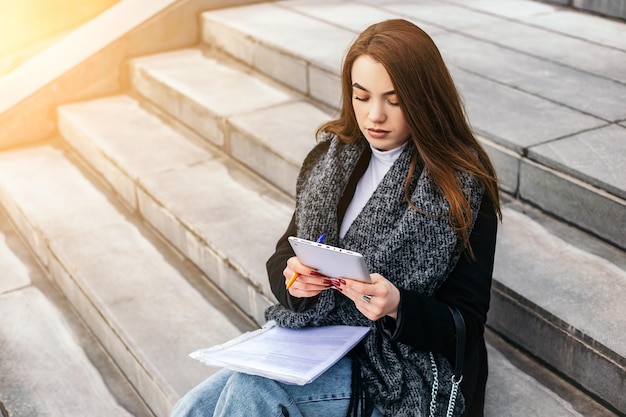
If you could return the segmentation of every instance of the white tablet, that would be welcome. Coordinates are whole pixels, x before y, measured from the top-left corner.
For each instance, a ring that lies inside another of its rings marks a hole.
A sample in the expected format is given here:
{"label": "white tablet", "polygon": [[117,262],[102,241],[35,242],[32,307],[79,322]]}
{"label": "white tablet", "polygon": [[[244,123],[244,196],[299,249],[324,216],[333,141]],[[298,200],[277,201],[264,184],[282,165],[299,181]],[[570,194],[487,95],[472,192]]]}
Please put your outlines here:
{"label": "white tablet", "polygon": [[369,273],[364,260],[363,256],[359,253],[340,248],[291,236],[288,239],[296,255],[303,264],[315,269],[321,274],[333,278],[348,278],[366,282],[370,282]]}

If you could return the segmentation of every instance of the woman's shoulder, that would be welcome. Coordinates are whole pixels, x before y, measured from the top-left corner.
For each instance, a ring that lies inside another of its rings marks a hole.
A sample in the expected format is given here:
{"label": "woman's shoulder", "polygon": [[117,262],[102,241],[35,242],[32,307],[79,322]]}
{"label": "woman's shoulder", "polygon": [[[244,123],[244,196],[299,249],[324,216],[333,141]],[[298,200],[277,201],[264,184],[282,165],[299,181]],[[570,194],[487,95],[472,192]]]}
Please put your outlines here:
{"label": "woman's shoulder", "polygon": [[305,158],[302,165],[302,169],[306,171],[326,154],[328,153],[331,148],[335,150],[343,145],[343,144],[339,137],[335,133],[323,131],[317,134],[317,142],[313,148],[309,152]]}
{"label": "woman's shoulder", "polygon": [[362,152],[364,148],[366,148],[367,143],[364,139],[352,141],[353,142],[342,140],[340,136],[332,132],[322,131],[317,134],[317,143],[309,152],[305,158],[302,165],[302,171],[306,171],[322,159],[327,155],[331,158],[340,159],[344,158],[351,154]]}
{"label": "woman's shoulder", "polygon": [[318,141],[305,157],[300,168],[296,186],[297,190],[301,187],[303,182],[309,174],[309,173],[313,168],[327,153],[332,142],[334,134],[323,134],[318,136]]}
{"label": "woman's shoulder", "polygon": [[315,163],[323,155],[327,152],[333,140],[337,140],[335,134],[329,133],[324,132],[317,137],[317,142],[313,148],[309,152],[305,158],[303,162],[303,170],[309,167]]}
{"label": "woman's shoulder", "polygon": [[321,131],[317,133],[317,137],[316,137],[318,144],[318,145],[326,143],[331,144],[329,143],[333,140],[338,140],[338,135],[332,132],[326,131]]}

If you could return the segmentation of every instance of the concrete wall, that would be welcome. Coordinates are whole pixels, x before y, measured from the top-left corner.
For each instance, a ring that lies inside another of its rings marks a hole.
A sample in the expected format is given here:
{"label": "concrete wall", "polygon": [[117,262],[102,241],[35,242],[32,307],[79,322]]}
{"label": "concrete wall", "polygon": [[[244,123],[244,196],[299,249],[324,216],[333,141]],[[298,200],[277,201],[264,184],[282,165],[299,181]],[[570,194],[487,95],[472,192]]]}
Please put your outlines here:
{"label": "concrete wall", "polygon": [[127,88],[125,62],[132,57],[198,44],[200,40],[200,11],[252,3],[259,0],[150,0],[124,0],[80,27],[0,79],[0,149],[24,145],[48,138],[56,132],[56,107],[65,103],[114,94]]}
{"label": "concrete wall", "polygon": [[74,28],[98,15],[121,0],[91,0],[87,2],[83,0],[22,0],[18,1],[2,1],[2,11],[0,15],[0,56],[20,49],[24,49],[49,38]]}

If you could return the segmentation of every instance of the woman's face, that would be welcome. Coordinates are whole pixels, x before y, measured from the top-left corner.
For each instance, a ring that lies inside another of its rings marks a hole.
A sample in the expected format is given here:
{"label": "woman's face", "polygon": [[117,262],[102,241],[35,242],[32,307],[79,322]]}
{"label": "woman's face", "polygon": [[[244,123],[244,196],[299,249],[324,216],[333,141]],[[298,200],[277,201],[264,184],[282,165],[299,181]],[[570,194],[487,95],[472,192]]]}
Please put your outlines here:
{"label": "woman's face", "polygon": [[375,61],[368,55],[360,55],[353,64],[351,73],[352,79],[352,103],[356,119],[361,131],[372,147],[385,151],[396,148],[404,143],[410,138],[411,132],[400,106],[391,80],[386,70],[382,64]]}

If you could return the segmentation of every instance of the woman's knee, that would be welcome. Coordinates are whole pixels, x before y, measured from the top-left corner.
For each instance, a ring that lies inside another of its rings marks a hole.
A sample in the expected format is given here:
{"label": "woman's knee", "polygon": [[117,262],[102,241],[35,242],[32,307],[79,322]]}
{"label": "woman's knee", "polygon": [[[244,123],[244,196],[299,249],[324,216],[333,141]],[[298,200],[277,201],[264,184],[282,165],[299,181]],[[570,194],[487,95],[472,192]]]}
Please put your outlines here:
{"label": "woman's knee", "polygon": [[172,410],[171,417],[189,417],[212,416],[218,399],[227,381],[232,373],[231,371],[222,370],[208,378],[184,395],[174,406]]}
{"label": "woman's knee", "polygon": [[226,383],[223,391],[223,395],[228,396],[232,396],[236,398],[240,398],[248,396],[255,398],[261,393],[266,393],[274,391],[278,389],[280,384],[271,379],[258,376],[235,372],[231,376]]}
{"label": "woman's knee", "polygon": [[302,416],[296,405],[286,391],[281,383],[267,378],[239,373],[234,373],[227,382],[216,406],[216,415],[223,416],[239,415],[246,416],[272,416],[287,415],[297,417]]}

